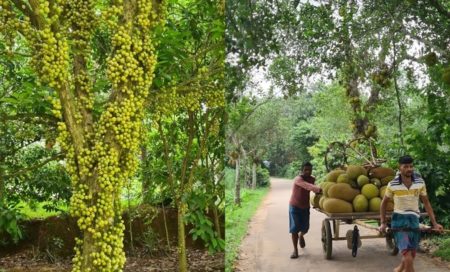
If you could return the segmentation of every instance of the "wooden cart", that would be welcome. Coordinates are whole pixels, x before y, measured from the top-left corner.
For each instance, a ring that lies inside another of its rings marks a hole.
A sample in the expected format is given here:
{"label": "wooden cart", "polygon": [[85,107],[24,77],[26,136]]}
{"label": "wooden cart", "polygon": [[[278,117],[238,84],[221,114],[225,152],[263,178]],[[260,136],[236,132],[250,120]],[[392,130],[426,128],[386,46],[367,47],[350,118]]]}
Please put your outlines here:
{"label": "wooden cart", "polygon": [[[361,240],[366,239],[372,239],[381,238],[385,239],[388,252],[392,255],[397,255],[398,251],[393,238],[392,232],[382,233],[378,231],[380,217],[380,212],[365,212],[343,213],[330,213],[316,208],[319,212],[323,213],[327,216],[322,223],[322,235],[321,237],[325,259],[331,259],[332,255],[332,245],[333,241],[339,241],[343,240],[347,241],[348,247],[352,252],[353,257],[356,257],[357,250],[361,245]],[[351,233],[347,232],[346,236],[340,236],[339,228],[341,223],[351,224],[355,224],[353,231]],[[377,235],[370,235],[360,236],[359,233],[358,225],[377,231]],[[374,226],[365,222],[368,220],[377,220],[378,226]],[[388,212],[386,214],[386,218],[389,222],[392,213]],[[421,213],[421,216],[427,216],[427,213]]]}

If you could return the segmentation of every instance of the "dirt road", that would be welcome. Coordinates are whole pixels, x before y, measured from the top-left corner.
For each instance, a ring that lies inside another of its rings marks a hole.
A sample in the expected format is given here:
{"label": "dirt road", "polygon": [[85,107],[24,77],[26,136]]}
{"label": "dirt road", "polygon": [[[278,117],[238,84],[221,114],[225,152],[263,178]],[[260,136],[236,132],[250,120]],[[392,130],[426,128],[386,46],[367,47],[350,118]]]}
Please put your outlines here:
{"label": "dirt road", "polygon": [[[323,214],[311,209],[311,217],[310,232],[305,236],[306,247],[299,250],[300,258],[291,260],[289,257],[293,250],[289,232],[288,211],[288,202],[290,197],[292,184],[291,180],[272,178],[270,191],[250,223],[249,231],[241,246],[239,258],[235,271],[261,271],[302,272],[365,271],[391,271],[400,261],[400,256],[390,256],[387,252],[384,238],[362,240],[362,246],[358,251],[357,257],[353,258],[345,241],[333,241],[333,254],[331,260],[325,260],[323,253],[321,239],[321,227],[324,216]],[[437,263],[429,258],[419,254],[415,262],[415,271],[437,272],[450,271],[450,268]],[[341,225],[341,236],[354,225]],[[373,231],[360,227],[360,235],[373,234]]]}

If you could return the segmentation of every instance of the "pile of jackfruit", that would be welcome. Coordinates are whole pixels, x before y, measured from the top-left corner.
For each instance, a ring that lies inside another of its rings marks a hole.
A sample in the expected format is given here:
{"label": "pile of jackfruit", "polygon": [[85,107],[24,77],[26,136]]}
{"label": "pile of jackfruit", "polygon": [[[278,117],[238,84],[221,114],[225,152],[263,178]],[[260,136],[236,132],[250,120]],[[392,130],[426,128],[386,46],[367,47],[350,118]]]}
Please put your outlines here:
{"label": "pile of jackfruit", "polygon": [[[314,195],[311,199],[311,203],[313,207],[318,208],[329,213],[375,212],[379,212],[381,203],[388,183],[395,178],[396,173],[393,169],[386,167],[380,167],[372,168],[368,170],[362,166],[356,165],[348,165],[345,170],[341,169],[334,170],[328,173],[324,180],[319,185],[322,189],[322,193]],[[394,206],[392,201],[388,201],[386,211],[392,211]]]}

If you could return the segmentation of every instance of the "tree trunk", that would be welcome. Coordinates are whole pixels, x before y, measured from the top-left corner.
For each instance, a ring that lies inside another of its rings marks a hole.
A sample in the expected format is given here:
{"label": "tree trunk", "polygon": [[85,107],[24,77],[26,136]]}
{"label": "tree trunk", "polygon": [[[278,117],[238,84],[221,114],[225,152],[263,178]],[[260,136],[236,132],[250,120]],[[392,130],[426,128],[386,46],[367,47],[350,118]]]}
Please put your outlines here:
{"label": "tree trunk", "polygon": [[257,183],[257,172],[256,174],[257,164],[254,162],[252,162],[252,189],[256,189]]}
{"label": "tree trunk", "polygon": [[223,238],[222,237],[221,233],[220,222],[217,206],[213,204],[211,204],[214,218],[214,223],[217,234],[219,239]]}
{"label": "tree trunk", "polygon": [[396,93],[397,101],[399,110],[398,121],[399,130],[400,142],[401,148],[404,148],[403,134],[402,119],[402,112],[403,110],[401,100],[400,93],[397,81],[397,72],[396,53],[397,55],[395,42],[394,40],[392,41],[393,45],[393,71],[393,76],[394,86]]}
{"label": "tree trunk", "polygon": [[185,233],[184,214],[185,216],[186,203],[180,201],[178,207],[177,215],[178,221],[177,219],[178,227],[178,257],[179,267],[178,271],[181,272],[188,272],[187,256],[186,252]]}
{"label": "tree trunk", "polygon": [[163,214],[163,218],[165,230],[167,245],[169,249],[170,247],[170,242],[168,229],[166,217],[166,213],[164,203],[162,203]]}
{"label": "tree trunk", "polygon": [[234,201],[236,205],[240,206],[241,202],[240,195],[240,158],[239,156],[236,160],[236,164],[235,187],[235,197]]}
{"label": "tree trunk", "polygon": [[248,158],[244,149],[242,147],[242,157],[240,162],[240,166],[242,169],[244,176],[244,184],[247,185],[248,185],[248,173],[247,169],[248,163]]}
{"label": "tree trunk", "polygon": [[1,206],[4,202],[4,187],[5,187],[4,185],[3,172],[1,168],[1,163],[0,165],[0,204]]}
{"label": "tree trunk", "polygon": [[[150,180],[148,176],[143,173],[142,174],[142,199],[145,200],[148,192],[149,192],[149,186]],[[141,146],[141,160],[143,168],[142,171],[144,171],[147,166],[147,160],[148,152],[146,147],[145,146]]]}

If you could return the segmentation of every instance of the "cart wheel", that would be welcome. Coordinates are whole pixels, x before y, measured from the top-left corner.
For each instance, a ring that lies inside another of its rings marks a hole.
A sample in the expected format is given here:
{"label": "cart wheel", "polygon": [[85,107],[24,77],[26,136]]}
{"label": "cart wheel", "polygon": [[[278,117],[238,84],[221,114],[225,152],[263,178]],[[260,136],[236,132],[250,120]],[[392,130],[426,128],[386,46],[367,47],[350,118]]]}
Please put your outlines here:
{"label": "cart wheel", "polygon": [[391,254],[389,255],[396,256],[398,254],[399,250],[396,245],[395,240],[394,238],[393,240],[393,236],[392,232],[388,232],[387,234],[386,232],[386,244],[388,251]]}
{"label": "cart wheel", "polygon": [[332,236],[330,222],[327,220],[323,220],[322,229],[322,243],[325,256],[326,259],[331,259],[332,253]]}

